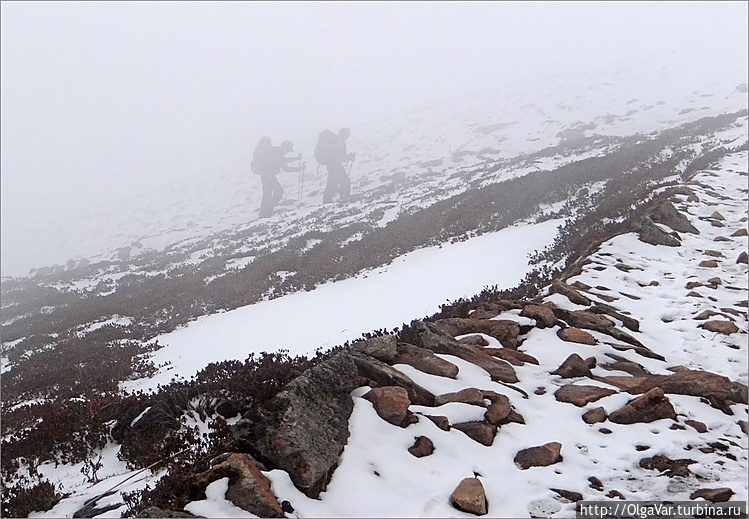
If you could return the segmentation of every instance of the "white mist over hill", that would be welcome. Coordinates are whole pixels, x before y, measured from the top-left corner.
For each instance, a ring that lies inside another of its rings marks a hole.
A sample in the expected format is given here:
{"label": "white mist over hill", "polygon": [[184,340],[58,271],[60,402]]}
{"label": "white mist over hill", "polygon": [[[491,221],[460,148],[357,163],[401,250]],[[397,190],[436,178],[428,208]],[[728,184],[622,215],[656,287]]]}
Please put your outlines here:
{"label": "white mist over hill", "polygon": [[[683,119],[715,113],[727,107],[724,102],[747,77],[747,6],[743,3],[529,3],[491,2],[459,3],[401,2],[396,3],[264,2],[262,3],[2,3],[2,274],[22,277],[34,268],[108,252],[145,236],[158,236],[176,227],[202,232],[252,221],[258,200],[258,181],[249,174],[249,157],[258,138],[265,133],[278,142],[290,137],[309,160],[317,131],[346,125],[352,128],[351,148],[371,150],[372,156],[400,168],[416,153],[425,161],[442,157],[468,143],[462,124],[513,123],[503,135],[516,140],[517,148],[498,147],[501,154],[549,145],[560,131],[608,112],[627,118],[628,103],[640,102],[684,110],[684,95],[695,111]],[[536,136],[517,132],[531,117],[550,122]],[[379,172],[377,165],[359,162],[355,174],[359,179]],[[287,197],[297,186],[287,178]],[[634,130],[650,131],[648,124]]]}

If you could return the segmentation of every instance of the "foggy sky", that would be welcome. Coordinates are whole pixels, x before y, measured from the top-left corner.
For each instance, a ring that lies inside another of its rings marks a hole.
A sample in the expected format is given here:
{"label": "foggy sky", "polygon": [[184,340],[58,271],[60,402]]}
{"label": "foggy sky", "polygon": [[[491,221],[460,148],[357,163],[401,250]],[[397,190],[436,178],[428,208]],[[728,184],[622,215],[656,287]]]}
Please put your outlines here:
{"label": "foggy sky", "polygon": [[[736,2],[246,2],[2,2],[2,8],[2,138],[1,169],[3,245],[25,234],[32,223],[63,219],[79,208],[104,204],[119,197],[140,192],[155,182],[244,164],[259,136],[268,135],[276,141],[314,138],[323,127],[333,129],[396,114],[427,103],[460,98],[479,88],[530,76],[541,82],[552,71],[565,70],[574,75],[584,70],[614,68],[622,60],[646,60],[664,54],[691,64],[695,74],[717,74],[729,68],[747,67],[747,2]],[[3,259],[17,253],[2,247]]]}

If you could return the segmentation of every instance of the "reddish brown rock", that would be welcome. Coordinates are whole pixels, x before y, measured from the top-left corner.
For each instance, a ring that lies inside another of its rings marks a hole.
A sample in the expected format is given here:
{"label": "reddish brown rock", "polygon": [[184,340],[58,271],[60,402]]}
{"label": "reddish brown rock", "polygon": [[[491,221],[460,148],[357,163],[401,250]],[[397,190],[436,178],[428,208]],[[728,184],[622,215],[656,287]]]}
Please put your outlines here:
{"label": "reddish brown rock", "polygon": [[510,320],[451,318],[437,320],[434,323],[437,327],[453,337],[476,333],[482,333],[490,336],[500,341],[503,346],[511,348],[515,348],[520,330],[518,323]]}
{"label": "reddish brown rock", "polygon": [[404,427],[411,423],[410,417],[410,413],[408,409],[411,404],[407,391],[403,388],[398,386],[387,386],[385,387],[375,388],[366,393],[363,398],[369,401],[373,404],[375,410],[380,417],[392,424]]}
{"label": "reddish brown rock", "polygon": [[526,353],[508,348],[498,348],[490,353],[492,355],[502,359],[513,365],[522,366],[526,363],[537,365],[539,365],[539,361],[534,357]]}
{"label": "reddish brown rock", "polygon": [[495,401],[490,405],[485,414],[484,417],[486,421],[494,425],[502,425],[503,421],[507,418],[512,410],[509,398],[504,395],[498,395]]}
{"label": "reddish brown rock", "polygon": [[729,335],[740,331],[737,325],[730,321],[718,320],[712,320],[704,323],[699,326],[700,327],[711,332],[724,334],[725,335]]}
{"label": "reddish brown rock", "polygon": [[434,415],[436,416],[428,415],[423,415],[431,421],[439,428],[445,431],[450,431],[450,423],[448,417],[440,415]]}
{"label": "reddish brown rock", "polygon": [[704,433],[707,432],[707,427],[703,422],[692,420],[685,420],[685,423],[700,433]]}
{"label": "reddish brown rock", "polygon": [[557,323],[557,319],[552,309],[547,306],[534,304],[531,304],[524,306],[520,314],[521,316],[536,320],[536,327],[541,329],[554,327]]}
{"label": "reddish brown rock", "polygon": [[606,413],[604,407],[597,407],[584,413],[582,416],[583,421],[589,424],[592,424],[604,422],[606,419]]}
{"label": "reddish brown rock", "polygon": [[439,395],[435,397],[435,406],[440,406],[446,403],[453,402],[458,402],[485,407],[484,395],[482,391],[476,388],[467,388],[456,392]]}
{"label": "reddish brown rock", "polygon": [[539,467],[548,466],[562,461],[563,457],[560,455],[562,444],[558,442],[551,442],[544,445],[521,450],[515,456],[514,461],[518,466],[524,470],[533,467]]}
{"label": "reddish brown rock", "polygon": [[663,455],[657,455],[650,458],[644,458],[640,460],[639,465],[641,467],[648,470],[657,470],[664,473],[667,477],[688,477],[691,473],[688,466],[697,462],[695,460],[687,459],[681,459],[673,460]]}
{"label": "reddish brown rock", "polygon": [[413,446],[408,449],[409,453],[418,458],[425,457],[431,455],[435,450],[433,442],[429,438],[425,436],[420,436],[415,438],[415,442]]}
{"label": "reddish brown rock", "polygon": [[590,359],[585,360],[577,354],[573,352],[562,364],[558,369],[551,373],[553,375],[557,375],[563,378],[567,378],[588,377],[592,375],[590,368],[596,365],[595,358],[591,357]]}
{"label": "reddish brown rock", "polygon": [[462,480],[451,494],[451,501],[454,506],[462,511],[476,515],[485,515],[488,511],[488,505],[484,488],[481,482],[478,478],[467,478]]}
{"label": "reddish brown rock", "polygon": [[552,282],[551,291],[566,296],[572,303],[586,307],[591,305],[591,300],[584,296],[578,291],[563,282],[556,280]]}
{"label": "reddish brown rock", "polygon": [[583,407],[589,403],[593,402],[605,397],[616,393],[617,391],[611,389],[594,386],[568,384],[557,390],[554,395],[557,401],[569,403],[573,404],[579,407]]}
{"label": "reddish brown rock", "polygon": [[453,428],[461,431],[475,441],[486,446],[491,446],[497,433],[497,428],[495,425],[484,422],[475,421],[473,422],[466,422],[453,425]]}
{"label": "reddish brown rock", "polygon": [[589,333],[576,327],[569,327],[558,330],[557,336],[564,341],[590,345],[595,345],[598,341]]}
{"label": "reddish brown rock", "polygon": [[672,405],[661,389],[656,387],[631,401],[609,415],[609,420],[614,423],[622,424],[643,423],[649,423],[663,418],[676,419],[676,414]]}
{"label": "reddish brown rock", "polygon": [[728,502],[734,493],[732,489],[727,487],[722,488],[706,489],[701,489],[694,492],[690,495],[690,499],[694,500],[695,499],[702,498],[713,503],[720,502]]}
{"label": "reddish brown rock", "polygon": [[715,260],[703,260],[699,263],[698,267],[710,268],[716,268],[719,266],[719,262]]}
{"label": "reddish brown rock", "polygon": [[226,460],[205,471],[190,478],[189,485],[191,495],[195,496],[204,495],[205,488],[215,481],[228,477],[229,483],[225,498],[236,506],[260,517],[284,517],[284,513],[276,497],[272,492],[270,482],[260,469],[251,462],[247,456],[235,453],[230,455]]}
{"label": "reddish brown rock", "polygon": [[572,491],[565,490],[563,489],[551,488],[551,490],[556,493],[561,497],[569,501],[574,502],[583,501],[583,496],[581,493]]}
{"label": "reddish brown rock", "polygon": [[425,373],[455,379],[460,369],[454,364],[435,355],[432,351],[405,343],[398,343],[395,355],[392,360],[392,364],[407,364]]}

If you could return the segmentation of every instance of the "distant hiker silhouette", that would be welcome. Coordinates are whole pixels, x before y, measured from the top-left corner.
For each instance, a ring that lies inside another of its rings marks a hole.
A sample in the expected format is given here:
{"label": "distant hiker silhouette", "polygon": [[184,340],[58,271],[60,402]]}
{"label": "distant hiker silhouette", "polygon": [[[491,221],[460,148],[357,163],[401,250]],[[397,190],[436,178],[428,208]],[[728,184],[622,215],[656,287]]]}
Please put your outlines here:
{"label": "distant hiker silhouette", "polygon": [[301,153],[294,157],[286,157],[287,154],[293,152],[293,144],[289,141],[285,141],[279,146],[273,146],[269,137],[262,137],[254,150],[251,168],[254,173],[260,175],[263,189],[263,194],[259,214],[260,219],[272,216],[275,207],[281,199],[283,194],[283,189],[276,176],[282,168],[285,172],[296,172],[302,169],[302,163],[297,167],[292,167],[287,164],[301,159]]}
{"label": "distant hiker silhouette", "polygon": [[347,153],[346,141],[350,135],[350,129],[342,128],[337,135],[329,130],[325,130],[320,133],[318,141],[314,154],[318,164],[326,166],[328,173],[327,182],[323,198],[323,203],[331,203],[335,194],[339,192],[341,201],[347,200],[350,194],[350,177],[344,166],[345,162],[351,164],[355,159],[355,153]]}

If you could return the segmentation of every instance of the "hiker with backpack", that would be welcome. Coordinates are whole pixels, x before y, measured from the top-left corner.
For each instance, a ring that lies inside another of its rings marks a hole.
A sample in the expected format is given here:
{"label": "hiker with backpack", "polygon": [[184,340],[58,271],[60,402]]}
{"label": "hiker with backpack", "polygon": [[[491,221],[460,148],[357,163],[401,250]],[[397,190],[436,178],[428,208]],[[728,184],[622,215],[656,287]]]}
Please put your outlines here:
{"label": "hiker with backpack", "polygon": [[347,153],[346,141],[350,135],[350,129],[342,128],[337,135],[329,130],[321,132],[314,154],[318,164],[326,166],[328,173],[327,182],[323,198],[323,203],[331,203],[335,194],[339,192],[341,201],[346,201],[350,194],[350,178],[344,166],[345,163],[351,163],[355,158],[355,153]]}
{"label": "hiker with backpack", "polygon": [[305,164],[301,164],[297,167],[288,166],[290,162],[301,160],[301,153],[293,157],[286,157],[287,154],[293,152],[293,143],[285,140],[280,146],[273,146],[269,137],[262,137],[254,150],[251,168],[254,173],[260,175],[263,189],[263,194],[259,214],[260,219],[272,216],[275,207],[281,199],[283,194],[283,189],[276,176],[282,169],[287,172],[294,172],[301,171]]}

